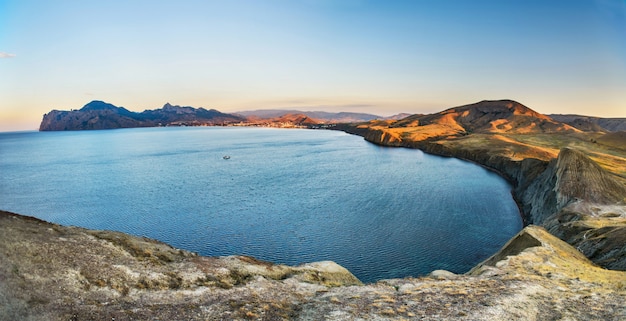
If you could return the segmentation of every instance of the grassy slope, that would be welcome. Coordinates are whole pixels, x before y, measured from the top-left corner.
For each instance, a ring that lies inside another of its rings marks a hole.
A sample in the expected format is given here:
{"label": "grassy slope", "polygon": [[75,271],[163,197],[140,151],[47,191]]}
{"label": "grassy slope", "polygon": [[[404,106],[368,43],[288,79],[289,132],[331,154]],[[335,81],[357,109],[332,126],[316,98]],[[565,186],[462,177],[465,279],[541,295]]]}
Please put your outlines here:
{"label": "grassy slope", "polygon": [[358,127],[382,131],[395,138],[409,144],[414,143],[427,142],[442,145],[453,149],[476,150],[483,150],[492,155],[503,156],[515,161],[527,158],[534,158],[546,161],[556,158],[561,148],[570,147],[582,151],[606,170],[617,175],[626,181],[626,142],[619,147],[619,143],[614,142],[610,145],[598,142],[606,134],[598,133],[541,133],[521,134],[499,133],[478,133],[461,136],[457,128],[440,125],[432,125],[412,127],[388,127],[382,124],[374,124],[373,126],[363,125]]}

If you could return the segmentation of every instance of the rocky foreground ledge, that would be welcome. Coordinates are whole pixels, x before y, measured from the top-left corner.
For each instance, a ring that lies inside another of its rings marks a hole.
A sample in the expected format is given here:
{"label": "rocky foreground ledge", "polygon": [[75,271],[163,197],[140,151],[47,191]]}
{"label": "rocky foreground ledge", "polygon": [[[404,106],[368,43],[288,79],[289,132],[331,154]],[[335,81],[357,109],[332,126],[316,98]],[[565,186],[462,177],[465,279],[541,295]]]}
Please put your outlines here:
{"label": "rocky foreground ledge", "polygon": [[284,320],[402,320],[411,319],[434,320],[449,319],[472,320],[623,320],[626,316],[626,272],[606,270],[593,264],[574,248],[550,234],[541,227],[528,226],[515,237],[498,253],[465,275],[457,275],[444,271],[434,271],[429,277],[386,280],[364,286],[349,271],[331,262],[321,262],[292,267],[264,262],[248,257],[202,257],[156,241],[115,232],[90,230],[74,227],[66,227],[7,212],[0,212],[0,320]]}

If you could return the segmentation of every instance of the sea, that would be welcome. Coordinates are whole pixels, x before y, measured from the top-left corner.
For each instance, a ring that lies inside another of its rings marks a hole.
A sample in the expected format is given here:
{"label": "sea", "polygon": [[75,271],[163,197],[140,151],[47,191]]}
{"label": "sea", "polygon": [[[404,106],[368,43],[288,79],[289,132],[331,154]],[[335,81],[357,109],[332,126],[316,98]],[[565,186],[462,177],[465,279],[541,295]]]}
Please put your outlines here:
{"label": "sea", "polygon": [[340,131],[241,127],[163,127],[88,131],[26,132],[0,132],[0,209],[34,217],[60,224],[103,230],[113,230],[160,240],[173,246],[208,256],[246,255],[275,263],[293,265],[330,259],[347,268],[364,283],[382,279],[423,276],[434,270],[443,269],[456,273],[464,273],[496,252],[523,227],[520,213],[511,195],[511,185],[495,173],[470,162],[426,154],[419,150],[379,146]]}

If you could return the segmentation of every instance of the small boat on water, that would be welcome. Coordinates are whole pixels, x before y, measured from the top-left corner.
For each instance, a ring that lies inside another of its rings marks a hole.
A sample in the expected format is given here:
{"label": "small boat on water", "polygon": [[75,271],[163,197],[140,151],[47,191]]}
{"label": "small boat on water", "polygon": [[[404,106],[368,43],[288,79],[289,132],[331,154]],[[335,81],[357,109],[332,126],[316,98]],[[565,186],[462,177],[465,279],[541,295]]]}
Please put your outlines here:
{"label": "small boat on water", "polygon": [[222,159],[227,160],[231,158],[229,155],[226,155],[222,157],[224,158]]}

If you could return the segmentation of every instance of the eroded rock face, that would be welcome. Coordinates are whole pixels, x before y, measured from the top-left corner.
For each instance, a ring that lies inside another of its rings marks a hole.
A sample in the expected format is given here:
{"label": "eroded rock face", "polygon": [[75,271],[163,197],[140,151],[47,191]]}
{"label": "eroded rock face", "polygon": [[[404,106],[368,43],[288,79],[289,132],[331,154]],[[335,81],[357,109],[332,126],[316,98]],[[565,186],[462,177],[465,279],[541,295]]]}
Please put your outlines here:
{"label": "eroded rock face", "polygon": [[603,169],[581,152],[564,147],[556,160],[550,162],[547,168],[531,185],[519,194],[531,222],[544,226],[552,233],[577,248],[597,264],[607,268],[622,270],[626,270],[626,200],[626,187],[611,174]]}
{"label": "eroded rock face", "polygon": [[626,186],[614,179],[613,176],[584,154],[574,149],[568,148],[563,148],[559,154],[555,167],[557,181],[555,187],[557,194],[557,203],[559,207],[563,206],[570,203],[574,200],[580,200],[591,203],[600,204],[613,204],[626,200]]}
{"label": "eroded rock face", "polygon": [[550,162],[545,171],[534,180],[523,193],[523,202],[528,205],[530,217],[533,223],[543,224],[568,205],[572,205],[571,210],[584,211],[583,215],[598,216],[581,204],[594,204],[598,206],[623,204],[626,199],[626,187],[613,176],[584,154],[571,148],[563,148],[559,154],[558,158]]}

